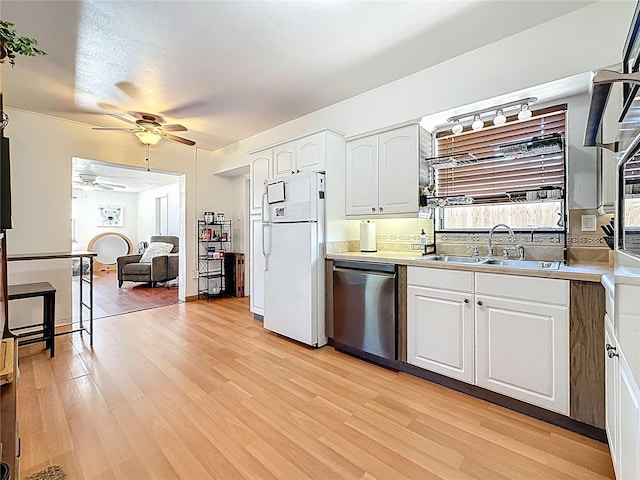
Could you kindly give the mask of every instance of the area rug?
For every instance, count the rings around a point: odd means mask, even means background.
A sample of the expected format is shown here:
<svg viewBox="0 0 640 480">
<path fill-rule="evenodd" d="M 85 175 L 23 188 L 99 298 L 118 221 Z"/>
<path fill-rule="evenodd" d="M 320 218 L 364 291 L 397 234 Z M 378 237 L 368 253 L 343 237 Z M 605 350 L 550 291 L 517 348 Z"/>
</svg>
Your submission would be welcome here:
<svg viewBox="0 0 640 480">
<path fill-rule="evenodd" d="M 33 474 L 25 478 L 24 480 L 64 480 L 68 479 L 67 474 L 63 471 L 61 467 L 57 465 L 52 465 L 39 472 Z"/>
</svg>

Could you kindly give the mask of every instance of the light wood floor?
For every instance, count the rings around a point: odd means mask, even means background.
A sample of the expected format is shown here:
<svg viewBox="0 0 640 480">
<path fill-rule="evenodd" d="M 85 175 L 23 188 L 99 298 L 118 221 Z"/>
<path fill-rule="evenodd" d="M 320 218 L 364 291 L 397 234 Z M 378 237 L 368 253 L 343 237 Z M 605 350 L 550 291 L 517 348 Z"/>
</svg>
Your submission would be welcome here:
<svg viewBox="0 0 640 480">
<path fill-rule="evenodd" d="M 613 479 L 612 466 L 606 445 L 417 378 L 369 364 L 326 347 L 313 350 L 267 332 L 249 315 L 247 298 L 210 302 L 192 302 L 98 320 L 92 352 L 78 335 L 57 337 L 56 357 L 50 360 L 38 345 L 20 348 L 19 418 L 22 438 L 22 477 L 51 464 L 59 464 L 75 479 L 308 479 L 357 478 L 368 479 L 571 479 Z"/>
</svg>

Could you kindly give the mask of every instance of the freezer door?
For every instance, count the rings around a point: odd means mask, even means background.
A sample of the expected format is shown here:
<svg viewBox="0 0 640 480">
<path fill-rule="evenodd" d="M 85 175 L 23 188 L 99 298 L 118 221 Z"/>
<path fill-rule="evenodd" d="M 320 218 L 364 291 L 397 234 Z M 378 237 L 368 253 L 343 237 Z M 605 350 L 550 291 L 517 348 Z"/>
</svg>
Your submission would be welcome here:
<svg viewBox="0 0 640 480">
<path fill-rule="evenodd" d="M 269 182 L 266 186 L 266 210 L 265 221 L 276 223 L 312 221 L 317 221 L 319 214 L 319 200 L 324 198 L 324 175 L 316 172 L 305 172 Z"/>
<path fill-rule="evenodd" d="M 319 332 L 318 322 L 321 318 L 324 326 L 324 314 L 319 311 L 324 306 L 319 304 L 320 285 L 318 280 L 319 268 L 323 267 L 319 252 L 317 223 L 272 224 L 264 232 L 269 238 L 270 253 L 268 267 L 265 273 L 265 295 L 264 328 L 309 345 L 325 345 L 324 328 Z M 324 303 L 324 294 L 321 299 Z"/>
</svg>

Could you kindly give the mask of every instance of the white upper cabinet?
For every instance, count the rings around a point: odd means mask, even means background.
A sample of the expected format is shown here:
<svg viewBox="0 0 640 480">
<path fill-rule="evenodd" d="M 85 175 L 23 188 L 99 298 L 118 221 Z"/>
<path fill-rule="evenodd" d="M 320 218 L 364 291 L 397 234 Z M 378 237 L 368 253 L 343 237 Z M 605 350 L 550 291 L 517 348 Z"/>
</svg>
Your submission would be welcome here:
<svg viewBox="0 0 640 480">
<path fill-rule="evenodd" d="M 295 172 L 296 166 L 296 149 L 295 142 L 291 142 L 275 147 L 274 150 L 273 160 L 274 164 L 274 178 L 290 175 Z"/>
<path fill-rule="evenodd" d="M 377 213 L 378 201 L 378 142 L 377 135 L 347 142 L 346 147 L 346 191 L 347 215 L 367 215 Z"/>
<path fill-rule="evenodd" d="M 419 129 L 419 125 L 411 125 L 375 135 L 359 138 L 346 143 L 346 193 L 346 215 L 368 215 L 416 213 L 418 209 Z"/>
<path fill-rule="evenodd" d="M 327 132 L 321 132 L 300 139 L 296 141 L 296 170 L 303 171 L 325 171 L 325 163 L 327 147 Z"/>
<path fill-rule="evenodd" d="M 307 136 L 297 140 L 280 145 L 274 148 L 274 178 L 282 177 L 304 171 L 325 171 L 326 132 L 320 132 L 315 134 Z"/>
<path fill-rule="evenodd" d="M 261 213 L 265 181 L 271 178 L 272 150 L 269 149 L 252 155 L 250 163 L 251 195 L 251 203 L 250 214 L 257 214 Z"/>
<path fill-rule="evenodd" d="M 251 173 L 251 214 L 257 214 L 261 212 L 265 181 L 286 176 L 304 171 L 316 171 L 321 172 L 325 171 L 327 155 L 332 155 L 337 159 L 344 158 L 344 142 L 341 136 L 330 130 L 325 130 L 315 133 L 273 146 L 274 147 L 251 153 L 250 169 Z"/>
<path fill-rule="evenodd" d="M 379 214 L 418 212 L 418 169 L 419 165 L 418 148 L 418 130 L 414 125 L 393 131 L 380 134 L 378 140 L 378 192 Z"/>
</svg>

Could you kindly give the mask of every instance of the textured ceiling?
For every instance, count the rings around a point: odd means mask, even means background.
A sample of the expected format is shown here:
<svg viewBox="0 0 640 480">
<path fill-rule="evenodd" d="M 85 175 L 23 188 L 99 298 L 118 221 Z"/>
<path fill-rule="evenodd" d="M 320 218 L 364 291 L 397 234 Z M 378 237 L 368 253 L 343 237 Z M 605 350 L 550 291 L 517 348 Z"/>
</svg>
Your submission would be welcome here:
<svg viewBox="0 0 640 480">
<path fill-rule="evenodd" d="M 110 112 L 126 116 L 128 111 L 144 111 L 163 115 L 167 123 L 181 123 L 190 130 L 179 135 L 195 140 L 199 148 L 213 150 L 516 33 L 594 2 L 586 1 L 309 1 L 305 2 L 263 1 L 0 1 L 1 18 L 15 22 L 19 34 L 36 37 L 48 55 L 41 58 L 19 58 L 17 68 L 2 67 L 2 84 L 8 106 L 105 127 L 120 127 L 126 124 L 104 114 Z"/>
<path fill-rule="evenodd" d="M 155 188 L 172 184 L 179 182 L 179 175 L 154 171 L 147 171 L 139 168 L 118 166 L 108 163 L 92 160 L 80 158 L 73 158 L 72 165 L 72 180 L 74 188 L 80 188 L 77 184 L 80 180 L 80 174 L 97 175 L 96 182 L 101 183 L 123 185 L 124 189 L 117 188 L 113 191 L 129 193 L 136 193 Z"/>
</svg>

